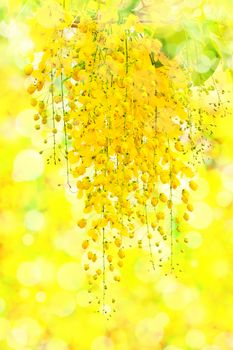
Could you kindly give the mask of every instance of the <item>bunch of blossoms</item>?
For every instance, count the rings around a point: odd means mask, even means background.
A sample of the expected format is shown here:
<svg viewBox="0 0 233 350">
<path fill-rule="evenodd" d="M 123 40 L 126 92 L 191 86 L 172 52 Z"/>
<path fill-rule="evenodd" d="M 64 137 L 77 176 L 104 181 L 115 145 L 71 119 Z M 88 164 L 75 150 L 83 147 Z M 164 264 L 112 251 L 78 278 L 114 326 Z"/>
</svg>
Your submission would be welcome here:
<svg viewBox="0 0 233 350">
<path fill-rule="evenodd" d="M 192 91 L 187 72 L 177 64 L 175 60 L 169 60 L 161 51 L 161 42 L 146 35 L 138 17 L 130 16 L 124 24 L 110 23 L 103 23 L 100 18 L 86 16 L 77 21 L 64 11 L 58 23 L 50 28 L 46 28 L 39 25 L 33 27 L 35 52 L 31 57 L 31 62 L 25 68 L 25 73 L 28 77 L 28 92 L 31 96 L 31 104 L 37 111 L 34 116 L 35 128 L 41 131 L 45 143 L 52 139 L 52 158 L 55 165 L 59 160 L 59 148 L 64 147 L 68 187 L 71 180 L 76 182 L 78 199 L 83 198 L 83 217 L 76 223 L 84 237 L 82 245 L 83 251 L 83 265 L 92 285 L 101 282 L 104 295 L 108 283 L 120 281 L 120 269 L 124 264 L 125 252 L 132 247 L 144 248 L 148 252 L 153 270 L 158 266 L 164 266 L 167 272 L 173 272 L 178 265 L 175 253 L 183 251 L 182 247 L 185 242 L 180 229 L 181 221 L 187 221 L 193 209 L 190 199 L 190 190 L 196 190 L 197 186 L 189 160 L 202 129 L 198 128 L 191 118 L 191 109 Z"/>
</svg>

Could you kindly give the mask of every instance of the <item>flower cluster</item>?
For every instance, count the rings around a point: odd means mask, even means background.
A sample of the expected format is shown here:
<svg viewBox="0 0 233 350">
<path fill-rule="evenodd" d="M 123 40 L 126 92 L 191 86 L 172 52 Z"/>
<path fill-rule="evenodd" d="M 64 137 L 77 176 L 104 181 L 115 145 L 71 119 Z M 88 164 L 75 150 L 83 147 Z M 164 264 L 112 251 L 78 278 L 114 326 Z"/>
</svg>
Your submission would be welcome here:
<svg viewBox="0 0 233 350">
<path fill-rule="evenodd" d="M 37 44 L 37 52 L 32 55 L 31 62 L 25 68 L 25 73 L 28 77 L 28 93 L 32 96 L 31 103 L 37 110 L 34 116 L 35 128 L 45 134 L 45 144 L 51 139 L 53 151 L 52 157 L 55 164 L 59 161 L 59 144 L 64 144 L 68 186 L 75 178 L 78 198 L 82 198 L 84 203 L 83 216 L 77 223 L 79 230 L 85 232 L 82 246 L 84 253 L 84 267 L 92 281 L 101 279 L 105 291 L 110 274 L 115 281 L 120 281 L 120 269 L 123 265 L 126 252 L 130 247 L 143 248 L 148 251 L 153 269 L 164 264 L 171 273 L 175 270 L 174 249 L 179 249 L 182 253 L 182 245 L 185 241 L 180 231 L 180 222 L 188 220 L 193 207 L 190 201 L 190 190 L 197 190 L 193 168 L 189 163 L 190 155 L 194 153 L 197 141 L 203 137 L 203 128 L 199 127 L 201 116 L 209 115 L 212 111 L 191 110 L 192 88 L 187 71 L 174 60 L 169 59 L 161 52 L 161 44 L 157 39 L 147 36 L 142 25 L 137 17 L 130 16 L 124 24 L 103 23 L 100 18 L 85 17 L 77 21 L 65 14 L 51 29 L 38 26 L 34 29 L 41 39 Z"/>
</svg>

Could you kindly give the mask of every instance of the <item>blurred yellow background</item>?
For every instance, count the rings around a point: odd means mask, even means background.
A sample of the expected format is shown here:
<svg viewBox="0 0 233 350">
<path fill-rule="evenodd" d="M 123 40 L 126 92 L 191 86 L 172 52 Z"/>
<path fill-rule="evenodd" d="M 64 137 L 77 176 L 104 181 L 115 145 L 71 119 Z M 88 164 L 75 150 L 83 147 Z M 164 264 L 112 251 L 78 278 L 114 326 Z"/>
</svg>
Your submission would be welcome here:
<svg viewBox="0 0 233 350">
<path fill-rule="evenodd" d="M 81 243 L 83 238 L 76 225 L 77 213 L 81 211 L 79 203 L 71 193 L 62 187 L 64 170 L 46 164 L 46 154 L 39 154 L 43 146 L 39 135 L 35 132 L 32 119 L 33 114 L 25 88 L 25 78 L 22 72 L 26 56 L 33 44 L 29 38 L 26 18 L 42 4 L 38 1 L 2 0 L 0 6 L 0 71 L 1 75 L 0 108 L 1 183 L 0 216 L 1 220 L 0 233 L 0 349 L 35 350 L 187 350 L 195 349 L 210 350 L 229 350 L 233 348 L 233 170 L 232 104 L 230 114 L 218 121 L 214 133 L 214 147 L 209 164 L 199 166 L 199 189 L 193 196 L 195 211 L 190 223 L 184 228 L 188 243 L 183 256 L 175 256 L 183 270 L 177 277 L 164 275 L 161 270 L 151 271 L 147 253 L 136 249 L 127 253 L 121 284 L 110 286 L 112 295 L 116 300 L 115 311 L 109 321 L 88 304 L 90 299 L 86 277 L 81 267 L 82 255 Z M 225 39 L 228 45 L 225 49 L 225 70 L 220 65 L 214 73 L 222 88 L 229 90 L 232 97 L 232 61 L 228 61 L 232 53 L 232 19 L 228 17 L 232 9 L 232 1 L 206 1 L 196 0 L 192 2 L 171 0 L 158 2 L 157 7 L 152 3 L 147 10 L 160 27 L 165 26 L 176 27 L 176 20 L 171 21 L 172 14 L 186 16 L 186 21 L 213 20 L 227 26 Z"/>
</svg>

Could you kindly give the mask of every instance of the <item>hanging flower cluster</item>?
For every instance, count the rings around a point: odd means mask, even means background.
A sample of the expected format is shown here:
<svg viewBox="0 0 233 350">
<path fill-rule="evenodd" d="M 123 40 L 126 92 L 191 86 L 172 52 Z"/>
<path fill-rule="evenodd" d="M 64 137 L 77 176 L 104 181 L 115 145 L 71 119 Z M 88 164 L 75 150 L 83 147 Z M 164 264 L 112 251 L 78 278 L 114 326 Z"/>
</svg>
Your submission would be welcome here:
<svg viewBox="0 0 233 350">
<path fill-rule="evenodd" d="M 31 104 L 37 110 L 34 116 L 35 126 L 45 137 L 44 142 L 49 143 L 52 139 L 52 159 L 55 164 L 60 161 L 59 149 L 64 145 L 68 186 L 71 186 L 71 179 L 76 181 L 77 197 L 84 199 L 83 217 L 78 220 L 77 225 L 83 233 L 84 268 L 92 281 L 102 279 L 103 290 L 107 289 L 107 280 L 120 281 L 120 268 L 123 267 L 126 250 L 134 246 L 148 250 L 153 268 L 167 262 L 167 270 L 171 272 L 175 269 L 174 256 L 174 249 L 182 250 L 182 235 L 180 231 L 180 222 L 188 220 L 193 207 L 190 201 L 190 190 L 196 190 L 197 186 L 192 168 L 188 161 L 195 151 L 198 140 L 204 137 L 200 122 L 213 111 L 192 110 L 192 88 L 187 71 L 162 53 L 159 41 L 145 34 L 143 26 L 137 17 L 130 16 L 124 24 L 110 23 L 103 23 L 100 18 L 86 17 L 76 21 L 64 12 L 59 21 L 51 27 L 34 26 L 36 51 L 31 58 L 31 63 L 25 67 L 25 73 L 28 77 L 28 92 L 31 96 Z"/>
</svg>

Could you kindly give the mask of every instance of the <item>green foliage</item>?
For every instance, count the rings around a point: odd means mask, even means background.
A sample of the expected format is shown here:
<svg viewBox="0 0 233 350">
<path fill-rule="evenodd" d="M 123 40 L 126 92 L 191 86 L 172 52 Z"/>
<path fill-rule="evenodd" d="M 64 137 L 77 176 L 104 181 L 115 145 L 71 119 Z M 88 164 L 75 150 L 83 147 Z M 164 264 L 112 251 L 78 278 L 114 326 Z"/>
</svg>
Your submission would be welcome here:
<svg viewBox="0 0 233 350">
<path fill-rule="evenodd" d="M 209 42 L 203 49 L 202 47 L 202 52 L 203 56 L 208 58 L 211 63 L 208 70 L 202 73 L 203 72 L 199 72 L 196 70 L 194 70 L 192 75 L 193 83 L 196 85 L 200 85 L 202 84 L 208 79 L 212 76 L 217 68 L 220 61 L 220 57 L 218 52 L 213 45 L 210 40 Z"/>
<path fill-rule="evenodd" d="M 119 21 L 120 23 L 123 22 L 125 18 L 131 14 L 134 14 L 134 12 L 137 6 L 139 5 L 140 1 L 141 0 L 131 0 L 127 2 L 127 4 L 118 10 Z"/>
<path fill-rule="evenodd" d="M 159 32 L 157 36 L 163 45 L 162 49 L 165 54 L 171 59 L 175 57 L 179 51 L 180 47 L 181 44 L 185 42 L 186 38 L 186 34 L 184 30 L 179 30 L 181 31 L 178 31 L 166 34 L 168 33 L 166 32 L 160 33 Z"/>
<path fill-rule="evenodd" d="M 5 8 L 1 7 L 0 10 L 0 21 L 4 19 L 5 17 Z"/>
</svg>

